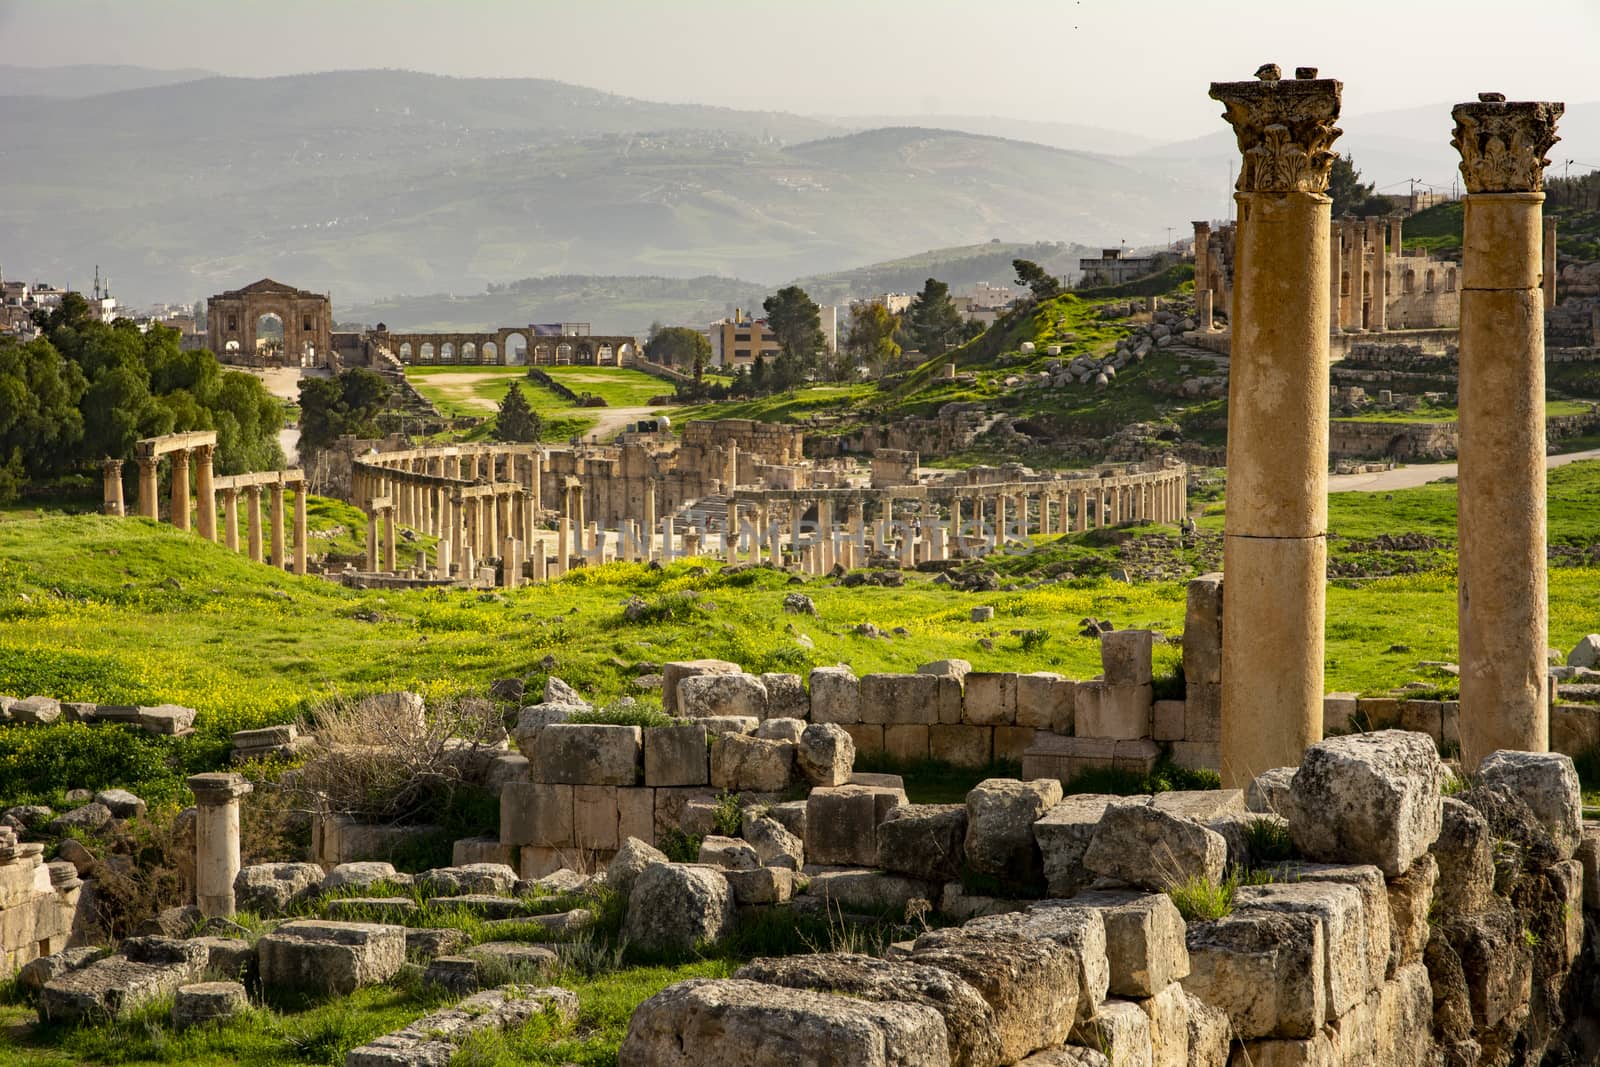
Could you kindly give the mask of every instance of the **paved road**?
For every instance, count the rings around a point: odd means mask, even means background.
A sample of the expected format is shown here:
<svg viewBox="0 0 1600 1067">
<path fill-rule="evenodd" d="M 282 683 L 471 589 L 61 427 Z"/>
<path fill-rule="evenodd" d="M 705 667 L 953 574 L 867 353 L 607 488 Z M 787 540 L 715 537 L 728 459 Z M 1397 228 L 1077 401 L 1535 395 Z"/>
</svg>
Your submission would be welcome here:
<svg viewBox="0 0 1600 1067">
<path fill-rule="evenodd" d="M 1457 463 L 1441 463 L 1412 465 L 1375 473 L 1329 476 L 1329 492 L 1353 491 L 1384 492 L 1417 487 L 1438 479 L 1457 477 Z M 1580 460 L 1600 458 L 1600 449 L 1547 456 L 1547 468 L 1555 468 Z"/>
</svg>

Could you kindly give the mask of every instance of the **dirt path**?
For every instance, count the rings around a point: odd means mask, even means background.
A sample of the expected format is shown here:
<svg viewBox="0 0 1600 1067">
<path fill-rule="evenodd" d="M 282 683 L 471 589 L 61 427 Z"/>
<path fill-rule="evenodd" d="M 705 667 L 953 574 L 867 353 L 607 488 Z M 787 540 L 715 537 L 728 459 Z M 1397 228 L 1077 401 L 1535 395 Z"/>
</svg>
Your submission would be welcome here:
<svg viewBox="0 0 1600 1067">
<path fill-rule="evenodd" d="M 1418 487 L 1435 480 L 1457 476 L 1458 466 L 1456 462 L 1412 465 L 1375 473 L 1330 476 L 1328 487 L 1330 492 L 1350 491 L 1371 492 L 1382 492 Z M 1547 456 L 1547 469 L 1553 469 L 1580 460 L 1600 458 L 1600 448 L 1586 451 Z"/>
<path fill-rule="evenodd" d="M 299 368 L 241 368 L 261 380 L 271 395 L 297 403 L 299 396 L 299 388 L 302 377 L 329 377 L 329 371 L 315 369 L 305 370 Z M 298 461 L 298 442 L 301 434 L 297 427 L 286 427 L 278 432 L 278 440 L 286 462 L 293 467 Z"/>
<path fill-rule="evenodd" d="M 599 420 L 586 436 L 593 440 L 602 441 L 614 437 L 625 429 L 628 424 L 658 413 L 670 415 L 671 408 L 655 407 L 618 407 L 614 408 L 574 408 L 572 414 L 584 416 L 594 415 Z"/>
</svg>

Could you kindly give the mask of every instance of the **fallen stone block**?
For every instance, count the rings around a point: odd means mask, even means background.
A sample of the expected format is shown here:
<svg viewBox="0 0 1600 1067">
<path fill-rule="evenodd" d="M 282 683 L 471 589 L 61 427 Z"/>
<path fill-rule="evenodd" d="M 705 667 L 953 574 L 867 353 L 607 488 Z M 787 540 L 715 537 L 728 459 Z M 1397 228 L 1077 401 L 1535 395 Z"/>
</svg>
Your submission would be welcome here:
<svg viewBox="0 0 1600 1067">
<path fill-rule="evenodd" d="M 1571 859 L 1582 839 L 1582 806 L 1579 780 L 1571 756 L 1559 753 L 1497 751 L 1484 758 L 1478 768 L 1479 784 L 1485 787 L 1505 787 L 1521 798 L 1548 832 L 1562 859 Z"/>
<path fill-rule="evenodd" d="M 1220 835 L 1192 820 L 1174 815 L 1148 804 L 1135 801 L 1109 805 L 1092 836 L 1083 858 L 1083 866 L 1097 875 L 1160 892 L 1194 880 L 1219 884 L 1227 858 L 1227 843 Z"/>
<path fill-rule="evenodd" d="M 749 870 L 761 866 L 761 860 L 753 847 L 745 841 L 723 836 L 709 835 L 702 840 L 697 859 L 700 864 L 735 870 Z"/>
<path fill-rule="evenodd" d="M 1140 998 L 1152 996 L 1189 974 L 1190 964 L 1185 942 L 1185 922 L 1166 893 L 1142 893 L 1134 891 L 1098 890 L 1080 894 L 1068 901 L 1061 902 L 1061 906 L 1092 908 L 1098 912 L 1104 927 L 1109 972 L 1107 989 L 1111 995 Z"/>
<path fill-rule="evenodd" d="M 810 897 L 825 900 L 846 910 L 865 914 L 891 916 L 897 919 L 905 917 L 910 902 L 921 898 L 931 906 L 938 898 L 940 887 L 936 884 L 871 869 L 856 870 L 834 870 L 812 874 L 805 892 Z"/>
<path fill-rule="evenodd" d="M 885 870 L 927 881 L 945 882 L 958 879 L 964 865 L 964 842 L 967 824 L 967 810 L 962 804 L 932 805 L 907 804 L 892 809 L 877 827 L 877 865 Z"/>
<path fill-rule="evenodd" d="M 1353 886 L 1327 882 L 1295 882 L 1239 887 L 1235 894 L 1235 913 L 1269 911 L 1308 914 L 1316 918 L 1322 929 L 1326 1021 L 1333 1022 L 1364 1000 L 1368 992 L 1384 981 L 1381 971 L 1375 983 L 1368 974 L 1367 946 L 1362 925 L 1362 906 L 1360 892 Z"/>
<path fill-rule="evenodd" d="M 976 917 L 960 928 L 976 936 L 1008 935 L 1049 940 L 1069 950 L 1077 961 L 1078 1019 L 1084 1022 L 1095 1014 L 1109 992 L 1111 971 L 1107 953 L 1106 929 L 1101 910 L 1094 907 L 1075 906 L 1069 901 L 1048 901 L 1028 906 L 1026 910 Z M 946 931 L 935 931 L 924 935 L 918 942 L 934 948 L 950 933 Z"/>
<path fill-rule="evenodd" d="M 1309 860 L 1338 863 L 1375 864 L 1387 877 L 1402 874 L 1437 838 L 1441 823 L 1443 770 L 1432 738 L 1396 730 L 1328 738 L 1309 748 L 1292 782 L 1293 809 L 1288 816 L 1296 848 Z"/>
<path fill-rule="evenodd" d="M 1315 915 L 1302 912 L 1261 911 L 1235 914 L 1213 921 L 1188 924 L 1186 936 L 1189 973 L 1181 980 L 1185 990 L 1228 1015 L 1235 1039 L 1249 1041 L 1267 1037 L 1307 1038 L 1316 1035 L 1326 1020 L 1326 967 L 1321 923 Z"/>
<path fill-rule="evenodd" d="M 820 787 L 813 789 L 807 799 L 804 851 L 808 863 L 863 867 L 875 864 L 877 851 L 877 827 L 891 809 L 905 803 L 904 789 L 849 784 L 837 787 Z"/>
<path fill-rule="evenodd" d="M 119 952 L 44 981 L 39 997 L 39 1012 L 41 1019 L 57 1023 L 109 1019 L 161 997 L 197 980 L 206 966 L 207 954 L 204 946 L 163 937 L 134 937 L 123 942 Z"/>
<path fill-rule="evenodd" d="M 236 906 L 241 910 L 254 912 L 264 916 L 278 915 L 294 903 L 308 898 L 320 889 L 325 877 L 324 873 L 318 865 L 309 863 L 273 863 L 243 867 L 233 881 Z"/>
<path fill-rule="evenodd" d="M 795 755 L 796 766 L 805 781 L 814 786 L 832 787 L 847 784 L 852 773 L 855 756 L 855 745 L 849 733 L 842 727 L 829 723 L 815 723 L 805 727 L 798 740 Z"/>
<path fill-rule="evenodd" d="M 755 851 L 761 865 L 798 871 L 805 865 L 803 839 L 791 832 L 775 818 L 747 813 L 743 821 L 741 831 L 743 837 Z"/>
<path fill-rule="evenodd" d="M 1042 855 L 1033 833 L 1033 824 L 1063 799 L 1061 783 L 1053 779 L 1037 779 L 1025 782 L 1012 779 L 987 779 L 969 791 L 966 801 L 968 818 L 965 848 L 968 865 L 976 872 L 992 876 L 1018 887 L 1042 886 L 1044 881 Z"/>
<path fill-rule="evenodd" d="M 405 930 L 399 926 L 308 920 L 283 924 L 256 943 L 262 985 L 271 990 L 302 993 L 346 995 L 360 987 L 385 981 L 395 975 L 405 960 Z"/>
<path fill-rule="evenodd" d="M 413 876 L 398 874 L 391 863 L 378 861 L 358 861 L 338 865 L 326 874 L 321 882 L 320 891 L 325 894 L 337 891 L 370 889 L 375 884 L 410 885 Z"/>
<path fill-rule="evenodd" d="M 195 1025 L 229 1018 L 246 1009 L 249 1003 L 245 987 L 234 980 L 191 984 L 179 987 L 175 995 L 171 1016 L 175 1028 L 182 1029 Z"/>
<path fill-rule="evenodd" d="M 1092 882 L 1096 876 L 1083 865 L 1083 857 L 1105 811 L 1112 803 L 1121 802 L 1124 798 L 1099 794 L 1073 794 L 1066 796 L 1033 823 L 1032 832 L 1041 851 L 1043 870 L 1049 892 L 1056 897 L 1069 897 Z"/>
<path fill-rule="evenodd" d="M 639 839 L 631 837 L 625 840 L 606 868 L 606 886 L 624 896 L 628 895 L 636 878 L 646 867 L 657 862 L 668 862 L 666 855 L 658 849 Z"/>
<path fill-rule="evenodd" d="M 451 896 L 467 893 L 489 894 L 503 896 L 511 894 L 517 881 L 517 872 L 505 864 L 471 864 L 464 866 L 431 869 L 415 876 L 415 886 L 424 897 Z"/>
<path fill-rule="evenodd" d="M 196 713 L 195 709 L 169 704 L 164 704 L 152 707 L 140 707 L 138 711 L 138 723 L 145 731 L 153 734 L 175 736 L 186 734 L 192 731 Z"/>
<path fill-rule="evenodd" d="M 1075 953 L 1053 941 L 1010 935 L 966 932 L 951 935 L 925 947 L 920 938 L 911 956 L 911 963 L 943 969 L 961 978 L 977 990 L 992 1009 L 1003 1062 L 1013 1062 L 1035 1051 L 1064 1044 L 1071 1032 L 1077 1009 L 1079 963 Z"/>
<path fill-rule="evenodd" d="M 735 972 L 735 978 L 788 988 L 843 995 L 874 1002 L 919 1004 L 934 1009 L 943 1018 L 948 1039 L 949 1061 L 952 1067 L 996 1067 L 1003 1062 L 995 1013 L 976 990 L 959 976 L 939 968 L 877 959 L 859 955 L 836 953 L 753 960 Z"/>
<path fill-rule="evenodd" d="M 713 868 L 658 862 L 646 868 L 635 879 L 624 924 L 624 935 L 630 943 L 647 952 L 690 951 L 699 946 L 716 942 L 732 930 L 735 917 L 733 894 L 726 878 Z"/>
<path fill-rule="evenodd" d="M 746 870 L 726 870 L 722 873 L 728 881 L 737 905 L 765 905 L 786 903 L 793 897 L 798 876 L 794 870 L 767 866 Z"/>
<path fill-rule="evenodd" d="M 786 988 L 738 979 L 695 979 L 673 985 L 645 1001 L 633 1014 L 618 1056 L 619 1067 L 835 1067 L 937 1067 L 950 1063 L 945 1021 L 937 1010 L 922 1004 L 888 1003 Z"/>
<path fill-rule="evenodd" d="M 524 986 L 509 986 L 473 994 L 450 1009 L 432 1013 L 405 1027 L 351 1050 L 345 1057 L 345 1067 L 447 1067 L 463 1044 L 475 1033 L 517 1028 L 536 1015 L 550 1012 L 559 1022 L 572 1023 L 578 1016 L 578 998 L 573 992 L 557 988 L 528 988 Z"/>
</svg>

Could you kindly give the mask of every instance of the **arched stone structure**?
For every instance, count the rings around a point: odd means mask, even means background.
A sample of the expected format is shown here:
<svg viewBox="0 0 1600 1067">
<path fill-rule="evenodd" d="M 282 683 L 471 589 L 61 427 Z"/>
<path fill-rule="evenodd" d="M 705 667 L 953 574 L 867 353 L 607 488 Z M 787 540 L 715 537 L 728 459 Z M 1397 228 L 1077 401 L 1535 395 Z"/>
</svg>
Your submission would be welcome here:
<svg viewBox="0 0 1600 1067">
<path fill-rule="evenodd" d="M 333 355 L 331 302 L 326 295 L 297 289 L 269 279 L 264 279 L 243 288 L 214 295 L 208 299 L 207 346 L 216 354 L 236 353 L 247 359 L 254 357 L 257 349 L 257 323 L 263 316 L 276 315 L 283 324 L 283 345 L 278 360 L 286 365 L 307 367 L 328 365 Z"/>
</svg>

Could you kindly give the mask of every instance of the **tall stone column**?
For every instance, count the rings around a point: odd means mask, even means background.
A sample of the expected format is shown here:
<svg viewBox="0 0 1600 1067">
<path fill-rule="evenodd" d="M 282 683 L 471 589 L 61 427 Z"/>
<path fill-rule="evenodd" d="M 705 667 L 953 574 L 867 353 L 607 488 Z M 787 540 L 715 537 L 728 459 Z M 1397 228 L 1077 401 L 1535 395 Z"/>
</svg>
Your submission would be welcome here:
<svg viewBox="0 0 1600 1067">
<path fill-rule="evenodd" d="M 248 552 L 250 560 L 258 563 L 263 562 L 263 545 L 261 507 L 261 488 L 255 484 L 246 488 L 248 528 Z"/>
<path fill-rule="evenodd" d="M 1546 468 L 1542 262 L 1543 172 L 1564 105 L 1544 102 L 1506 102 L 1502 95 L 1486 93 L 1453 109 L 1454 137 L 1467 192 L 1464 205 L 1459 369 L 1458 584 L 1462 760 L 1469 772 L 1493 750 L 1547 751 L 1549 742 L 1547 687 L 1548 611 L 1546 541 Z"/>
<path fill-rule="evenodd" d="M 645 483 L 644 506 L 644 518 L 643 522 L 645 542 L 645 561 L 651 561 L 655 556 L 656 518 L 656 483 L 654 479 L 647 478 Z M 763 517 L 765 512 L 763 507 L 762 511 Z"/>
<path fill-rule="evenodd" d="M 389 573 L 396 573 L 397 566 L 396 524 L 395 523 L 396 507 L 392 504 L 382 510 L 383 530 L 383 560 L 384 570 Z"/>
<path fill-rule="evenodd" d="M 224 543 L 229 550 L 235 552 L 239 551 L 238 500 L 238 489 L 231 486 L 223 490 L 224 510 Z"/>
<path fill-rule="evenodd" d="M 308 533 L 308 483 L 303 481 L 297 485 L 295 501 L 293 543 L 293 569 L 295 574 L 303 576 L 307 573 Z"/>
<path fill-rule="evenodd" d="M 1367 240 L 1373 251 L 1373 262 L 1369 298 L 1371 302 L 1370 329 L 1379 332 L 1386 331 L 1387 275 L 1383 220 L 1377 216 L 1370 216 L 1366 218 Z"/>
<path fill-rule="evenodd" d="M 1196 290 L 1196 318 L 1198 331 L 1208 333 L 1214 330 L 1214 296 L 1212 290 L 1205 288 Z"/>
<path fill-rule="evenodd" d="M 138 515 L 154 520 L 158 518 L 158 505 L 157 458 L 141 456 L 136 459 L 139 469 L 138 496 Z"/>
<path fill-rule="evenodd" d="M 103 489 L 104 513 L 111 516 L 123 517 L 125 513 L 122 479 L 122 460 L 109 458 L 102 461 L 103 477 Z"/>
<path fill-rule="evenodd" d="M 1330 199 L 1326 194 L 1343 84 L 1304 68 L 1292 79 L 1212 84 L 1210 96 L 1222 102 L 1244 160 L 1238 181 L 1227 463 L 1230 502 L 1225 525 L 1221 771 L 1225 787 L 1241 787 L 1265 769 L 1299 764 L 1304 750 L 1322 737 L 1329 392 L 1329 259 Z"/>
<path fill-rule="evenodd" d="M 272 520 L 271 545 L 271 565 L 279 570 L 283 569 L 285 561 L 285 492 L 283 483 L 279 481 L 270 485 Z"/>
<path fill-rule="evenodd" d="M 1330 226 L 1330 307 L 1329 330 L 1330 334 L 1341 333 L 1347 322 L 1346 303 L 1342 287 L 1344 269 L 1344 227 L 1338 224 Z"/>
<path fill-rule="evenodd" d="M 1398 260 L 1403 256 L 1403 215 L 1397 213 L 1386 217 L 1389 227 L 1389 256 Z M 1397 272 L 1403 270 L 1403 266 L 1397 263 Z"/>
<path fill-rule="evenodd" d="M 1557 220 L 1553 217 L 1543 219 L 1542 263 L 1543 275 L 1542 285 L 1544 305 L 1546 309 L 1552 308 L 1556 305 L 1558 268 L 1557 255 Z"/>
<path fill-rule="evenodd" d="M 215 445 L 200 445 L 194 451 L 196 462 L 196 510 L 197 530 L 200 536 L 212 542 L 217 541 L 216 526 L 216 504 L 213 474 L 213 457 Z"/>
<path fill-rule="evenodd" d="M 1210 291 L 1210 265 L 1209 242 L 1211 231 L 1210 221 L 1205 220 L 1197 220 L 1192 222 L 1193 230 L 1195 265 L 1195 288 L 1197 304 L 1201 293 Z M 1209 329 L 1209 319 L 1200 328 Z"/>
<path fill-rule="evenodd" d="M 368 512 L 365 547 L 366 551 L 366 570 L 369 574 L 378 572 L 379 550 L 379 542 L 378 511 L 374 509 Z"/>
<path fill-rule="evenodd" d="M 170 453 L 171 462 L 170 481 L 170 520 L 172 525 L 178 529 L 186 531 L 191 528 L 190 511 L 189 449 L 178 449 Z"/>
<path fill-rule="evenodd" d="M 1347 304 L 1346 327 L 1349 331 L 1359 332 L 1365 329 L 1364 307 L 1365 303 L 1364 269 L 1365 265 L 1365 245 L 1360 221 L 1353 217 L 1346 217 L 1343 221 L 1343 228 L 1346 259 L 1345 267 L 1349 277 Z"/>
<path fill-rule="evenodd" d="M 196 905 L 205 917 L 231 917 L 235 912 L 234 882 L 241 867 L 240 798 L 250 793 L 253 787 L 241 774 L 214 772 L 190 776 L 186 782 L 196 798 L 195 849 Z"/>
</svg>

